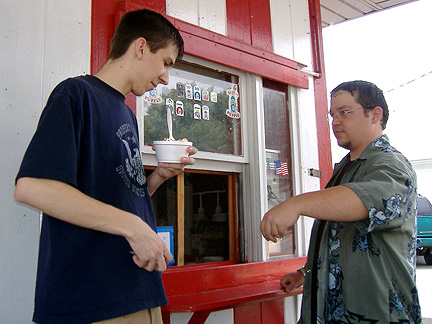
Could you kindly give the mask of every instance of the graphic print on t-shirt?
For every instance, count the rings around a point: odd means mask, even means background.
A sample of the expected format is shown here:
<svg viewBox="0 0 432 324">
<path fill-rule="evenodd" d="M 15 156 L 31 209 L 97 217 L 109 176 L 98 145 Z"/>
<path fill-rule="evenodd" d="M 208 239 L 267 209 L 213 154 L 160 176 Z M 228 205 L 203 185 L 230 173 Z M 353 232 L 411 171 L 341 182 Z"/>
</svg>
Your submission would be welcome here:
<svg viewBox="0 0 432 324">
<path fill-rule="evenodd" d="M 124 181 L 126 186 L 132 190 L 137 195 L 144 198 L 146 190 L 143 186 L 146 182 L 146 178 L 145 176 L 139 149 L 137 136 L 130 124 L 123 124 L 118 130 L 116 134 L 123 144 L 126 150 L 125 158 L 121 165 L 115 169 Z"/>
</svg>

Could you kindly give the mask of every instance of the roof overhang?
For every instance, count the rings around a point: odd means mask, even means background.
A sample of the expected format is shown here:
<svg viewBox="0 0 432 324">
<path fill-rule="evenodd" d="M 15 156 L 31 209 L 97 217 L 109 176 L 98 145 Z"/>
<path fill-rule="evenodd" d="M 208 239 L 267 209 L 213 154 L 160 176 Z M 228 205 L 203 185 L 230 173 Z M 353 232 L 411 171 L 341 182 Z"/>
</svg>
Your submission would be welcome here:
<svg viewBox="0 0 432 324">
<path fill-rule="evenodd" d="M 321 14 L 322 26 L 325 27 L 361 17 L 373 13 L 394 7 L 413 2 L 418 0 L 320 0 L 321 8 Z"/>
</svg>

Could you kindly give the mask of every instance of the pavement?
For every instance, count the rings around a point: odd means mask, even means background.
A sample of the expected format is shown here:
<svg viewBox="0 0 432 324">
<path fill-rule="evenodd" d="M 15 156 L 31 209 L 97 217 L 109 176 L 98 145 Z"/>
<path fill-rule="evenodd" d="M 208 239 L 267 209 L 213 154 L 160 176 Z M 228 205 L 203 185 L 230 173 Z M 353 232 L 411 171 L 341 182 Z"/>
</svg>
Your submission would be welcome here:
<svg viewBox="0 0 432 324">
<path fill-rule="evenodd" d="M 418 291 L 423 320 L 423 324 L 432 324 L 432 265 L 427 265 L 424 260 L 423 256 L 418 256 L 417 261 L 416 282 Z"/>
</svg>

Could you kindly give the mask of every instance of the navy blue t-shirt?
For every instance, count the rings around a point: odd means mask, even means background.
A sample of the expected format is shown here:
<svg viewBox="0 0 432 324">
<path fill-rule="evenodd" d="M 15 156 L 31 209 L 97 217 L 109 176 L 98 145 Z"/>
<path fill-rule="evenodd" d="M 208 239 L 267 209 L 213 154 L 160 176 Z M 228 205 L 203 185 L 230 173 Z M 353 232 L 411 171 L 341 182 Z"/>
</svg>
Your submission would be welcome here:
<svg viewBox="0 0 432 324">
<path fill-rule="evenodd" d="M 156 231 L 155 220 L 140 155 L 136 117 L 125 103 L 125 97 L 119 92 L 95 77 L 87 75 L 65 80 L 54 89 L 41 116 L 37 129 L 25 154 L 17 178 L 28 177 L 57 180 L 75 187 L 88 196 L 139 216 Z M 44 214 L 42 225 L 36 286 L 34 322 L 46 324 L 55 323 L 69 324 L 89 323 L 167 304 L 160 271 L 149 272 L 136 266 L 130 253 L 131 249 L 125 238 L 72 225 Z"/>
</svg>

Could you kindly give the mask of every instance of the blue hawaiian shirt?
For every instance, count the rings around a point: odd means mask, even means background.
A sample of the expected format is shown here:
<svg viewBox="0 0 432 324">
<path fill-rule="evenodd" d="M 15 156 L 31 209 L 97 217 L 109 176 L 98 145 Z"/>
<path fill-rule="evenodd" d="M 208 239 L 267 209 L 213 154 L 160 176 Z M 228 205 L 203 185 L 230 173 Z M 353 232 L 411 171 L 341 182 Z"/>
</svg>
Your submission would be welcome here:
<svg viewBox="0 0 432 324">
<path fill-rule="evenodd" d="M 359 196 L 369 212 L 368 220 L 353 222 L 326 222 L 318 250 L 315 250 L 320 220 L 316 220 L 313 227 L 306 267 L 308 271 L 305 279 L 302 309 L 302 323 L 316 323 L 311 317 L 313 313 L 311 300 L 314 293 L 312 289 L 312 272 L 317 275 L 316 304 L 317 323 L 422 323 L 420 308 L 415 280 L 416 242 L 416 206 L 417 188 L 416 175 L 408 160 L 389 143 L 388 139 L 385 135 L 372 142 L 344 173 L 340 184 L 349 187 Z M 333 175 L 327 187 L 332 187 L 349 159 L 349 154 L 341 162 L 335 165 Z M 316 265 L 313 270 L 314 257 Z"/>
</svg>

